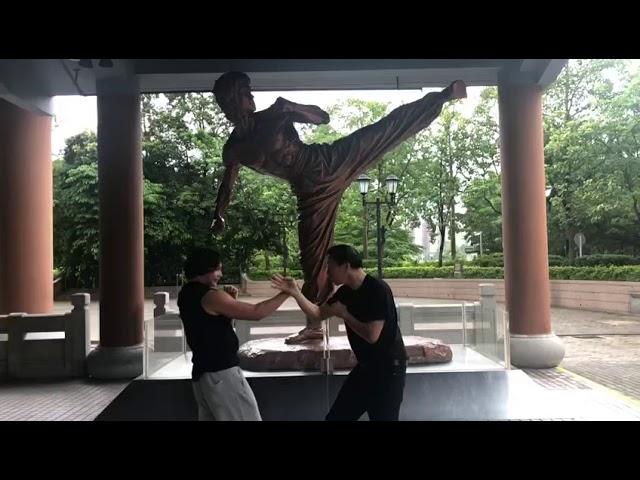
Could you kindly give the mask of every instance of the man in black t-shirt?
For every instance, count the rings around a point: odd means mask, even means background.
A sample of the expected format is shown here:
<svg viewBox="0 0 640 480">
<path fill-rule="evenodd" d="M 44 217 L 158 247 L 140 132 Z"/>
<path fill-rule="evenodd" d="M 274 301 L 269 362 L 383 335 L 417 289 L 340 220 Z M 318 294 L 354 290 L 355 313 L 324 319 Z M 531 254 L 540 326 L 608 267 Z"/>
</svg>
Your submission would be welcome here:
<svg viewBox="0 0 640 480">
<path fill-rule="evenodd" d="M 405 382 L 407 356 L 399 327 L 393 294 L 386 282 L 374 278 L 364 272 L 361 257 L 355 249 L 347 245 L 335 245 L 328 250 L 327 263 L 329 278 L 334 284 L 342 285 L 327 302 L 319 306 L 312 303 L 301 293 L 294 280 L 277 275 L 272 278 L 273 286 L 294 297 L 304 313 L 316 320 L 320 320 L 335 316 L 343 318 L 350 344 L 358 362 L 345 381 L 326 419 L 331 420 L 357 420 L 366 410 L 371 420 L 398 420 Z"/>
</svg>

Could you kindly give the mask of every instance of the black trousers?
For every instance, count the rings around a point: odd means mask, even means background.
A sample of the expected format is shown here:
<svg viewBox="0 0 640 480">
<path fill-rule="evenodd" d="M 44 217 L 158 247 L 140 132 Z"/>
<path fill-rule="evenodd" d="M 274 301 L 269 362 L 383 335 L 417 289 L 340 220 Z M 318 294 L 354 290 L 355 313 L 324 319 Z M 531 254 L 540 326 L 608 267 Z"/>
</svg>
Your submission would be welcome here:
<svg viewBox="0 0 640 480">
<path fill-rule="evenodd" d="M 397 365 L 366 367 L 359 364 L 350 372 L 326 418 L 327 421 L 351 421 L 358 420 L 363 413 L 367 411 L 370 421 L 398 421 L 400 408 L 403 399 L 406 371 L 406 363 L 401 363 Z"/>
</svg>

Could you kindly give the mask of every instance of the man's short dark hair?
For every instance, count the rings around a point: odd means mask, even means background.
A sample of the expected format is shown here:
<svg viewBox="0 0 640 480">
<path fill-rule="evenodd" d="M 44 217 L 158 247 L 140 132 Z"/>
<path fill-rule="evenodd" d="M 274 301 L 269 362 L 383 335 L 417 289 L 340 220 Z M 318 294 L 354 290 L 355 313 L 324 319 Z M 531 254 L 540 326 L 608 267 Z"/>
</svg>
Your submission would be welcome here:
<svg viewBox="0 0 640 480">
<path fill-rule="evenodd" d="M 214 82 L 213 92 L 217 103 L 227 118 L 231 121 L 236 120 L 238 105 L 238 92 L 241 84 L 245 83 L 250 84 L 250 78 L 243 72 L 232 71 L 223 74 Z"/>
<path fill-rule="evenodd" d="M 336 264 L 341 265 L 348 263 L 351 268 L 362 268 L 363 265 L 361 256 L 356 249 L 349 245 L 343 244 L 331 246 L 327 252 L 328 257 L 332 259 Z"/>
<path fill-rule="evenodd" d="M 198 276 L 214 271 L 221 265 L 221 259 L 219 253 L 211 249 L 203 248 L 198 248 L 189 253 L 184 263 L 184 272 L 187 279 L 191 279 Z"/>
</svg>

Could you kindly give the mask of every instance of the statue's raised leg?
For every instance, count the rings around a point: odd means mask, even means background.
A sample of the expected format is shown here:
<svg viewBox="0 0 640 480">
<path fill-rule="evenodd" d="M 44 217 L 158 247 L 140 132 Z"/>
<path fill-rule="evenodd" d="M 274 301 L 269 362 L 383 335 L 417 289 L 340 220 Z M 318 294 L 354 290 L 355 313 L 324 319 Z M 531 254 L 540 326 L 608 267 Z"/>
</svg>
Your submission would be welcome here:
<svg viewBox="0 0 640 480">
<path fill-rule="evenodd" d="M 299 188 L 297 192 L 299 216 L 298 226 L 301 258 L 305 281 L 302 291 L 306 298 L 316 303 L 322 303 L 328 298 L 329 286 L 321 276 L 327 250 L 332 246 L 337 211 L 343 191 L 360 175 L 372 167 L 388 152 L 430 125 L 439 115 L 445 102 L 466 97 L 466 85 L 458 79 L 440 92 L 433 92 L 416 101 L 398 107 L 377 122 L 360 129 L 330 145 L 313 145 L 305 149 L 301 160 L 307 165 L 323 164 L 324 178 L 318 178 L 313 188 Z M 289 344 L 303 343 L 322 339 L 321 324 L 307 320 L 307 327 L 284 341 Z"/>
</svg>

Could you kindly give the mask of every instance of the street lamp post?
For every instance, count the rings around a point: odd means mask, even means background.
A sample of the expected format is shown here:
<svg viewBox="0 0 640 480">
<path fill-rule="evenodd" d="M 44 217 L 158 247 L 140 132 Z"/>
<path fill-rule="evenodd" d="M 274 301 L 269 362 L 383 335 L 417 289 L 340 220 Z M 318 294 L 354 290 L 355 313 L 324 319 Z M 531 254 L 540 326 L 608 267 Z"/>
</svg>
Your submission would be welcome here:
<svg viewBox="0 0 640 480">
<path fill-rule="evenodd" d="M 482 231 L 478 232 L 474 232 L 475 235 L 479 236 L 479 248 L 480 246 L 479 256 L 482 256 L 483 254 L 482 234 Z"/>
<path fill-rule="evenodd" d="M 368 192 L 370 181 L 370 177 L 362 173 L 358 178 L 359 187 L 362 198 L 363 207 L 366 215 L 366 210 L 368 205 L 376 205 L 376 224 L 377 246 L 377 262 L 378 278 L 382 280 L 382 245 L 381 222 L 381 205 L 385 204 L 391 207 L 395 206 L 395 197 L 399 180 L 396 176 L 392 175 L 388 176 L 385 181 L 388 193 L 390 194 L 390 200 L 381 200 L 379 196 L 377 196 L 375 201 L 367 201 L 366 196 Z"/>
</svg>

